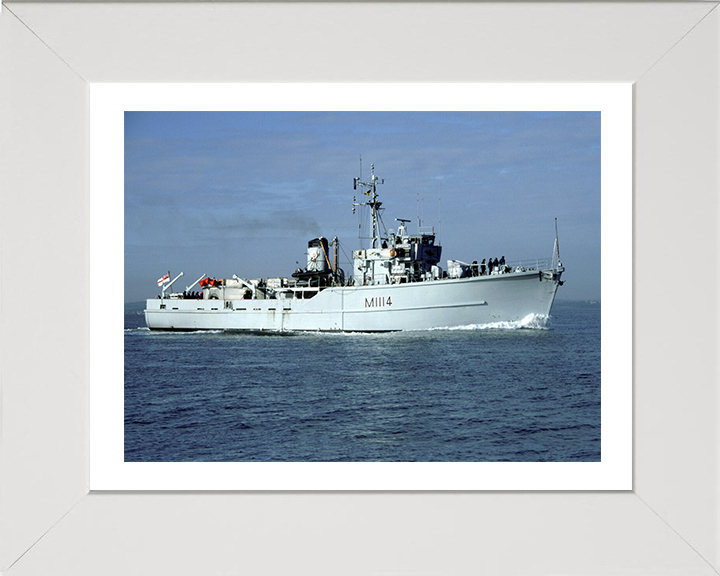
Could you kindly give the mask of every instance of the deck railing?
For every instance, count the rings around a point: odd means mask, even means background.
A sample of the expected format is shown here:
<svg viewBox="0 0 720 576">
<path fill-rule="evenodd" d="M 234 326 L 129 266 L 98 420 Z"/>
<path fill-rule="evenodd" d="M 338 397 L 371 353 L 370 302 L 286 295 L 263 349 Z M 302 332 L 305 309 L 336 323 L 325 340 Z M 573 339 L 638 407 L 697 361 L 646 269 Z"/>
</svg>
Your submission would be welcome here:
<svg viewBox="0 0 720 576">
<path fill-rule="evenodd" d="M 526 259 L 514 261 L 508 261 L 506 265 L 510 266 L 511 270 L 515 270 L 517 268 L 528 270 L 539 270 L 553 268 L 557 266 L 557 260 L 554 258 L 537 258 L 535 259 Z"/>
</svg>

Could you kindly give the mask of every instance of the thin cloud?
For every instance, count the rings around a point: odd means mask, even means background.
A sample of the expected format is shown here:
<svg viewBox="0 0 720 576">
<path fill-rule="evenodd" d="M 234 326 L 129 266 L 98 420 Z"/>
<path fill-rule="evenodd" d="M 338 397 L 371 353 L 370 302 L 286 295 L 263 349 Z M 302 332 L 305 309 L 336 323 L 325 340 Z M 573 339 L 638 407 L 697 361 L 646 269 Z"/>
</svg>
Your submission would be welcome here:
<svg viewBox="0 0 720 576">
<path fill-rule="evenodd" d="M 285 112 L 281 113 L 126 113 L 125 179 L 126 300 L 143 300 L 170 256 L 178 262 L 201 263 L 200 273 L 220 274 L 204 268 L 211 262 L 222 268 L 222 257 L 251 249 L 255 255 L 243 253 L 243 265 L 256 273 L 282 275 L 304 252 L 307 240 L 317 235 L 338 236 L 346 246 L 357 247 L 357 216 L 352 216 L 353 177 L 369 177 L 371 162 L 385 183 L 380 189 L 387 225 L 392 228 L 396 217 L 418 219 L 440 231 L 445 257 L 469 260 L 495 255 L 520 256 L 551 250 L 554 237 L 554 218 L 558 216 L 568 270 L 563 297 L 599 298 L 600 212 L 600 113 L 559 113 L 439 113 Z"/>
</svg>

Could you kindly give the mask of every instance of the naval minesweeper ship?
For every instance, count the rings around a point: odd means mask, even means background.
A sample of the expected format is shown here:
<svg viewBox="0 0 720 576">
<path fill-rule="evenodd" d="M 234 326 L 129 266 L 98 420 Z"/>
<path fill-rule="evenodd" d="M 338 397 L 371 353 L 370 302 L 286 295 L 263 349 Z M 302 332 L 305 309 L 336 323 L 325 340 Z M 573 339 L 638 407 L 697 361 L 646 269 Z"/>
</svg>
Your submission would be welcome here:
<svg viewBox="0 0 720 576">
<path fill-rule="evenodd" d="M 209 278 L 204 274 L 183 292 L 172 292 L 171 287 L 183 273 L 171 280 L 169 273 L 157 281 L 163 294 L 147 301 L 145 315 L 147 326 L 153 330 L 195 331 L 201 330 L 377 332 L 457 327 L 507 322 L 521 322 L 535 318 L 545 319 L 549 316 L 564 268 L 559 260 L 557 226 L 552 257 L 529 262 L 505 263 L 503 259 L 480 265 L 448 260 L 446 271 L 439 266 L 442 249 L 436 242 L 434 230 L 410 234 L 407 229 L 408 220 L 399 219 L 397 232 L 385 230 L 377 188 L 379 181 L 372 166 L 369 181 L 354 178 L 353 187 L 366 197 L 362 203 L 353 198 L 353 214 L 357 206 L 369 206 L 372 223 L 372 238 L 369 247 L 353 251 L 353 276 L 348 278 L 338 266 L 338 241 L 320 237 L 308 241 L 306 267 L 295 271 L 288 277 L 245 279 L 236 276 L 224 279 Z"/>
</svg>

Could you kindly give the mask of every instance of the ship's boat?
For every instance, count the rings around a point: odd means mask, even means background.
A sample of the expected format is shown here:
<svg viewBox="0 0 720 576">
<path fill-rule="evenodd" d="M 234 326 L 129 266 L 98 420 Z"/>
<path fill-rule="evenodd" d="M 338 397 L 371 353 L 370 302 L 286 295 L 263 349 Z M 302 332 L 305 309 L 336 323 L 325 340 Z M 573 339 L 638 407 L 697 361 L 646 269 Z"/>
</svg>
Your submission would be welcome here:
<svg viewBox="0 0 720 576">
<path fill-rule="evenodd" d="M 398 231 L 385 231 L 377 189 L 379 181 L 372 168 L 368 182 L 355 178 L 352 185 L 367 198 L 359 203 L 353 197 L 353 213 L 356 206 L 369 206 L 372 223 L 372 238 L 369 247 L 353 251 L 353 275 L 347 279 L 338 265 L 338 241 L 320 237 L 308 241 L 306 266 L 287 277 L 260 279 L 227 278 L 218 279 L 202 276 L 182 293 L 168 292 L 181 273 L 170 282 L 168 274 L 157 282 L 163 286 L 161 296 L 147 300 L 145 314 L 147 326 L 154 330 L 264 330 L 373 332 L 426 329 L 486 324 L 497 322 L 519 322 L 531 317 L 548 318 L 564 269 L 559 260 L 557 228 L 552 258 L 506 264 L 505 259 L 479 264 L 448 260 L 446 271 L 440 266 L 442 247 L 437 244 L 434 230 L 412 234 L 407 229 L 408 220 L 398 219 Z M 201 290 L 192 291 L 197 284 Z"/>
</svg>

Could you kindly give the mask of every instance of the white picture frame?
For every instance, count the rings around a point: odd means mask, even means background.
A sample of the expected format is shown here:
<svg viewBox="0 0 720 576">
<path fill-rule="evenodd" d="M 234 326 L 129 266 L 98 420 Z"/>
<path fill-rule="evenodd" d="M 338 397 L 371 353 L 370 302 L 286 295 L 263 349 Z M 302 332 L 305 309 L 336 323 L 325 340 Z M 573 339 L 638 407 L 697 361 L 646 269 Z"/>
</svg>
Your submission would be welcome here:
<svg viewBox="0 0 720 576">
<path fill-rule="evenodd" d="M 9 574 L 180 573 L 363 574 L 460 573 L 716 574 L 719 568 L 717 384 L 714 363 L 718 345 L 713 313 L 717 282 L 710 273 L 699 284 L 687 281 L 717 263 L 718 33 L 720 23 L 716 2 L 643 4 L 221 4 L 33 4 L 6 3 L 0 15 L 0 70 L 5 96 L 0 103 L 3 187 L 2 242 L 2 495 L 0 570 Z M 635 87 L 634 271 L 618 268 L 618 277 L 634 279 L 634 477 L 632 492 L 437 492 L 125 493 L 88 491 L 89 323 L 88 85 L 95 82 L 166 81 L 342 81 L 560 81 L 633 82 Z M 676 282 L 678 270 L 689 274 Z M 359 33 L 354 43 L 347 30 Z"/>
</svg>

